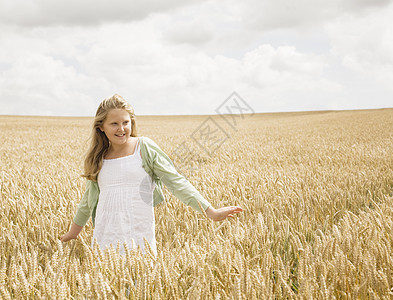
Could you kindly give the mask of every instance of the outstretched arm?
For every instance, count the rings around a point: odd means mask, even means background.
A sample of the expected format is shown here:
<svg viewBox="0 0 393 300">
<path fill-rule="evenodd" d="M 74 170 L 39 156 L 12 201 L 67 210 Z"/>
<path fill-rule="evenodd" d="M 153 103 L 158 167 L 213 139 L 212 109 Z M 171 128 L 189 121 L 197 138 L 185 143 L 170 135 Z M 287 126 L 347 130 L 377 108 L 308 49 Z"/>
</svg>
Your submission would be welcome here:
<svg viewBox="0 0 393 300">
<path fill-rule="evenodd" d="M 62 236 L 60 240 L 63 242 L 66 242 L 72 239 L 76 239 L 80 232 L 82 231 L 83 227 L 84 226 L 80 226 L 73 222 L 70 229 L 67 233 Z"/>
<path fill-rule="evenodd" d="M 190 206 L 201 213 L 205 212 L 209 218 L 215 221 L 220 221 L 232 216 L 244 210 L 241 207 L 233 206 L 214 209 L 208 201 L 202 197 L 202 196 L 190 182 L 182 175 L 177 171 L 173 163 L 166 153 L 154 142 L 150 139 L 145 137 L 141 146 L 147 154 L 145 158 L 146 164 L 149 168 L 152 174 L 150 174 L 154 179 L 155 177 L 159 179 L 168 187 L 172 194 L 184 203 Z"/>
<path fill-rule="evenodd" d="M 221 221 L 227 218 L 228 217 L 233 217 L 235 213 L 236 214 L 242 212 L 243 210 L 242 208 L 238 206 L 234 206 L 224 207 L 216 209 L 211 206 L 210 206 L 205 210 L 207 217 L 208 217 L 214 221 Z"/>
</svg>

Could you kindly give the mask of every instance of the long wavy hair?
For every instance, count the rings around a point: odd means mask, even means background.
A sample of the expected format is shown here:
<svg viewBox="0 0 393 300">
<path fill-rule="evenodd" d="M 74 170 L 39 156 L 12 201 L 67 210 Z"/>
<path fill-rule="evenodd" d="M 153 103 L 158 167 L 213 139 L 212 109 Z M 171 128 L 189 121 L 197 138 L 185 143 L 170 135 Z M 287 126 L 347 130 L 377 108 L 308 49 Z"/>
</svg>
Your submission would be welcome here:
<svg viewBox="0 0 393 300">
<path fill-rule="evenodd" d="M 86 157 L 84 163 L 84 174 L 81 176 L 89 179 L 87 180 L 97 181 L 98 174 L 102 167 L 104 157 L 110 146 L 110 142 L 106 136 L 105 133 L 100 130 L 107 117 L 108 113 L 111 109 L 124 109 L 129 113 L 131 121 L 131 137 L 137 137 L 136 123 L 134 111 L 130 104 L 125 101 L 120 95 L 114 94 L 101 102 L 97 110 L 94 121 L 92 133 L 90 138 L 91 140 L 90 146 L 86 154 Z"/>
</svg>

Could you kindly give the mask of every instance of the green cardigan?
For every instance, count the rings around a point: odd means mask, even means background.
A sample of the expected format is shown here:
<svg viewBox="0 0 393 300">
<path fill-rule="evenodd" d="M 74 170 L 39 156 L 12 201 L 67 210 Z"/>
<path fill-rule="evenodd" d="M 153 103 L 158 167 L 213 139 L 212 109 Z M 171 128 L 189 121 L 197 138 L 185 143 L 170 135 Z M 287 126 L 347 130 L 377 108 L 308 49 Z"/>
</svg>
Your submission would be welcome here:
<svg viewBox="0 0 393 300">
<path fill-rule="evenodd" d="M 201 195 L 189 181 L 176 170 L 171 160 L 159 147 L 154 141 L 147 137 L 139 137 L 140 148 L 142 159 L 142 166 L 147 173 L 152 177 L 155 187 L 153 194 L 153 207 L 165 200 L 162 188 L 162 181 L 174 195 L 183 202 L 199 212 L 202 212 L 199 206 L 199 203 L 205 211 L 211 204 L 201 196 Z M 88 180 L 85 192 L 78 206 L 76 214 L 73 220 L 78 226 L 84 226 L 91 216 L 94 226 L 97 205 L 99 197 L 99 187 L 96 181 Z"/>
</svg>

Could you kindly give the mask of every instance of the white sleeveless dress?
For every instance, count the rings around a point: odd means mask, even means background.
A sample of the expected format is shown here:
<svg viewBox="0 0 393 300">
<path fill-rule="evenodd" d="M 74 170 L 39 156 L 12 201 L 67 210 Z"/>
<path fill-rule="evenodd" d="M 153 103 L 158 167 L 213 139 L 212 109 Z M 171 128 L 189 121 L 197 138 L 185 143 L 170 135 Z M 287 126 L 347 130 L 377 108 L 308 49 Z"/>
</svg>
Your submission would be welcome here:
<svg viewBox="0 0 393 300">
<path fill-rule="evenodd" d="M 155 226 L 153 202 L 153 198 L 154 184 L 151 178 L 142 166 L 142 159 L 140 153 L 139 140 L 134 154 L 120 158 L 103 160 L 103 165 L 98 177 L 98 185 L 100 189 L 100 193 L 96 212 L 95 225 L 92 243 L 96 240 L 102 250 L 112 244 L 115 249 L 120 241 L 120 250 L 123 255 L 124 251 L 123 243 L 127 241 L 127 247 L 131 248 L 139 245 L 144 252 L 144 238 L 148 241 L 154 253 L 157 254 L 155 235 Z"/>
</svg>

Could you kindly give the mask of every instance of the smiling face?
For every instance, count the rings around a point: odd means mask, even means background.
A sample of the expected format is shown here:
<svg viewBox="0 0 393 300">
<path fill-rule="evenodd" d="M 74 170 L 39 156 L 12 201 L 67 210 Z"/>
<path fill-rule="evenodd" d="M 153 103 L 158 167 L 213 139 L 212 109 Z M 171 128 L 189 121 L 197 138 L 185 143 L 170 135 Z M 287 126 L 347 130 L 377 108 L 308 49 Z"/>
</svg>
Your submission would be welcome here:
<svg viewBox="0 0 393 300">
<path fill-rule="evenodd" d="M 131 121 L 129 113 L 123 109 L 111 109 L 108 113 L 106 118 L 103 124 L 99 129 L 104 132 L 107 137 L 112 144 L 113 145 L 121 145 L 125 144 L 129 141 L 131 134 Z"/>
</svg>

